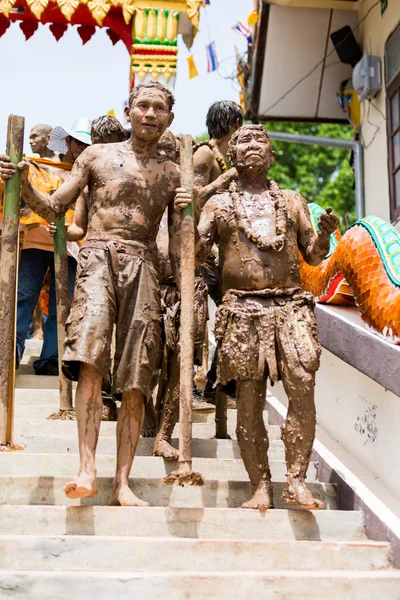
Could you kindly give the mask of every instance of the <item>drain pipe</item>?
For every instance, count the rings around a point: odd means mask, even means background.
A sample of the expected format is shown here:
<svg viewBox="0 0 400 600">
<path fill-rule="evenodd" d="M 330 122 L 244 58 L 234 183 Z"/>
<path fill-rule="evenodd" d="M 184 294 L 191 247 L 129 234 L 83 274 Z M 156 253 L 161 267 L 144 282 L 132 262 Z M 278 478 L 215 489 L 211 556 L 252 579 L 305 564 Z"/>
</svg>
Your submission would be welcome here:
<svg viewBox="0 0 400 600">
<path fill-rule="evenodd" d="M 353 141 L 334 138 L 327 138 L 316 136 L 291 134 L 282 132 L 278 132 L 268 131 L 270 138 L 274 140 L 291 143 L 295 143 L 342 148 L 354 151 L 355 192 L 356 194 L 356 217 L 358 221 L 365 216 L 364 173 L 364 160 L 362 147 L 360 141 Z"/>
</svg>

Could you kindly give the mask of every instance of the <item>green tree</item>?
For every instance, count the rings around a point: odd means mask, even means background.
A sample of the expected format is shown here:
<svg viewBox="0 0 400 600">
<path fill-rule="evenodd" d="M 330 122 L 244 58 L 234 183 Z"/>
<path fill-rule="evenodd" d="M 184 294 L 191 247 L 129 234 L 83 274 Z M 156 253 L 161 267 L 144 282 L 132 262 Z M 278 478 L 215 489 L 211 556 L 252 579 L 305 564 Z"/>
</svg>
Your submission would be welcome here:
<svg viewBox="0 0 400 600">
<path fill-rule="evenodd" d="M 350 157 L 350 151 L 343 149 L 274 141 L 273 146 L 277 154 L 275 165 L 271 168 L 270 177 L 276 180 L 281 187 L 296 190 L 309 202 L 315 202 L 325 208 L 330 205 L 341 219 L 341 225 L 342 231 L 355 221 L 355 202 L 354 175 L 349 163 Z M 351 140 L 354 131 L 351 125 L 293 123 L 283 122 L 265 122 L 267 130 L 272 131 Z"/>
<path fill-rule="evenodd" d="M 315 202 L 325 208 L 330 205 L 340 218 L 342 232 L 355 221 L 355 204 L 354 175 L 349 163 L 350 157 L 350 151 L 343 149 L 274 141 L 273 146 L 277 154 L 275 165 L 271 169 L 269 176 L 277 181 L 281 187 L 297 191 L 309 202 Z M 265 122 L 265 127 L 270 131 L 327 137 L 351 140 L 354 132 L 352 126 L 331 124 L 317 124 L 282 122 Z M 199 136 L 198 141 L 207 139 L 207 135 Z"/>
</svg>

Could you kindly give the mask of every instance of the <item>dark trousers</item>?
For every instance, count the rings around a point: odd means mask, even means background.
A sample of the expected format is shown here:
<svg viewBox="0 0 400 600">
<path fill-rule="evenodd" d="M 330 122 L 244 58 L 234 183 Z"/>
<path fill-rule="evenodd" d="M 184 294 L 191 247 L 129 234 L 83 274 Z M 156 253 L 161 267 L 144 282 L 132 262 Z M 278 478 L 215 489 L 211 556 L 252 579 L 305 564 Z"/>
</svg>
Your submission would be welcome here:
<svg viewBox="0 0 400 600">
<path fill-rule="evenodd" d="M 34 310 L 39 299 L 41 291 L 48 268 L 50 269 L 50 284 L 49 313 L 44 328 L 43 335 L 44 339 L 40 358 L 32 364 L 35 371 L 49 361 L 58 363 L 58 350 L 56 304 L 54 258 L 54 253 L 49 251 L 36 249 L 27 249 L 21 251 L 21 258 L 19 263 L 17 307 L 17 331 L 16 339 L 18 363 L 21 359 L 24 352 L 26 339 Z M 74 258 L 68 256 L 69 288 L 70 299 L 72 302 L 77 263 Z"/>
</svg>

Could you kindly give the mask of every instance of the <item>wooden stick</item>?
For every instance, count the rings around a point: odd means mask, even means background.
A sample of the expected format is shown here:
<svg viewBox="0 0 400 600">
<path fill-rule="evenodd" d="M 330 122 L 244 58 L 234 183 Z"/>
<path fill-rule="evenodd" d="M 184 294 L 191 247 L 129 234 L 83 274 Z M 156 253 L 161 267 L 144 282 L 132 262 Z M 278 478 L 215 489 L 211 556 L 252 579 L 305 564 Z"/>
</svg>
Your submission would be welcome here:
<svg viewBox="0 0 400 600">
<path fill-rule="evenodd" d="M 195 274 L 195 240 L 194 217 L 194 205 L 192 196 L 192 203 L 182 212 L 181 229 L 181 306 L 180 329 L 180 425 L 179 448 L 179 471 L 192 471 L 192 419 L 193 373 L 194 333 L 194 296 Z M 192 195 L 194 178 L 193 171 L 193 158 L 192 141 L 190 136 L 182 136 L 181 141 L 181 186 Z"/>
<path fill-rule="evenodd" d="M 15 379 L 16 325 L 16 306 L 17 302 L 19 234 L 20 202 L 20 193 L 21 175 L 18 169 L 13 177 L 5 182 L 5 186 L 3 206 L 3 229 L 0 266 L 0 376 L 0 445 L 11 444 L 13 440 Z M 13 164 L 18 164 L 22 159 L 24 131 L 24 117 L 10 115 L 8 121 L 7 144 L 7 152 Z"/>
<path fill-rule="evenodd" d="M 204 485 L 204 479 L 200 474 L 192 472 L 192 417 L 194 333 L 194 298 L 195 276 L 195 232 L 193 192 L 194 181 L 192 137 L 184 134 L 181 138 L 181 185 L 192 197 L 191 204 L 182 212 L 181 231 L 181 305 L 180 328 L 180 424 L 179 447 L 179 469 L 167 476 L 164 480 L 165 484 L 190 485 Z"/>
<path fill-rule="evenodd" d="M 65 324 L 69 314 L 70 308 L 68 271 L 68 259 L 66 239 L 65 217 L 56 222 L 57 230 L 54 237 L 54 249 L 55 279 L 57 310 L 58 357 L 59 371 L 60 412 L 60 418 L 62 418 L 62 412 L 73 410 L 72 397 L 72 383 L 62 374 L 62 358 L 64 350 L 65 330 Z"/>
</svg>

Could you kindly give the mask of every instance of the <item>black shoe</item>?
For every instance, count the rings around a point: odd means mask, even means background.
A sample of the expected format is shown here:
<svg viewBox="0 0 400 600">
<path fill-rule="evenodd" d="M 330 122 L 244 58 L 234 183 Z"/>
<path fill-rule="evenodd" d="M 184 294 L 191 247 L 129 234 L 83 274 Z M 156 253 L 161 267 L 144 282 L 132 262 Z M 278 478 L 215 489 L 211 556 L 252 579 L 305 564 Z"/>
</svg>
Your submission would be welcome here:
<svg viewBox="0 0 400 600">
<path fill-rule="evenodd" d="M 22 354 L 21 356 L 18 349 L 16 346 L 15 353 L 15 366 L 16 370 L 19 368 L 21 360 L 22 360 Z"/>
<path fill-rule="evenodd" d="M 41 375 L 50 376 L 58 376 L 59 372 L 58 363 L 57 363 L 53 361 L 48 361 L 45 363 L 40 367 L 39 367 L 35 370 L 35 374 L 41 376 Z"/>
</svg>

